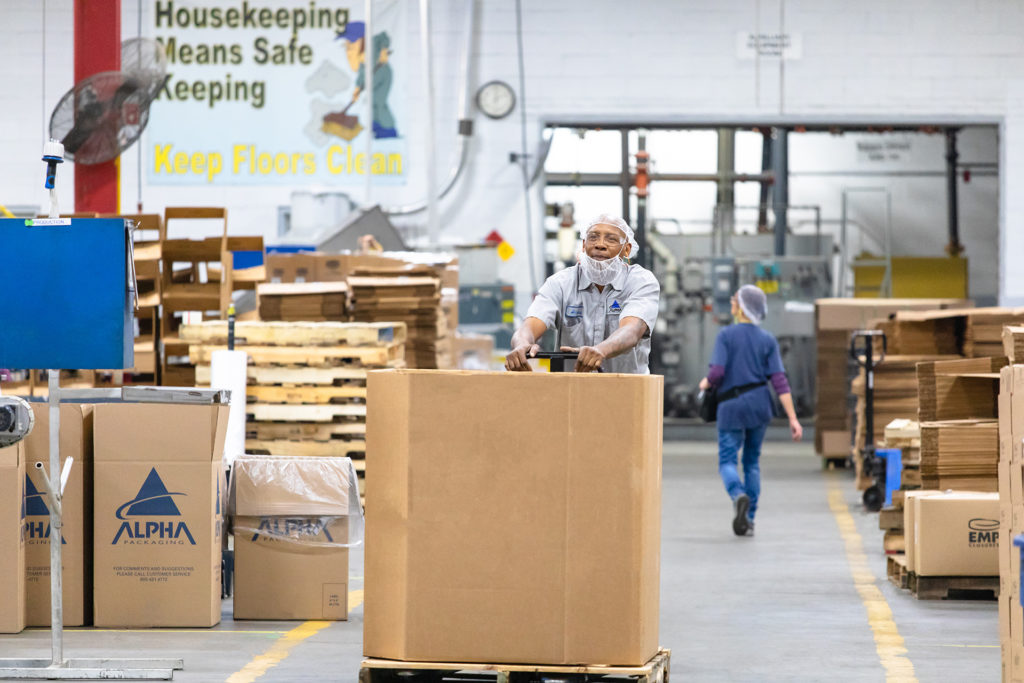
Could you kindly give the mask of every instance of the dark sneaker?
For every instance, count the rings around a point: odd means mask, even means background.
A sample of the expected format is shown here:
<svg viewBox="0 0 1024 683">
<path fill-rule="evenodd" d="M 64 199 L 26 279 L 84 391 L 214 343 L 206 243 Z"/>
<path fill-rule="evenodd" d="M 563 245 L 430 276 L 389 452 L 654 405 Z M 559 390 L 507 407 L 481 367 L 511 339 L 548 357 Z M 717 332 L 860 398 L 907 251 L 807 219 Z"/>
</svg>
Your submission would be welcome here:
<svg viewBox="0 0 1024 683">
<path fill-rule="evenodd" d="M 734 532 L 737 536 L 741 536 L 746 535 L 749 525 L 748 515 L 750 504 L 749 497 L 745 494 L 741 494 L 734 500 L 734 509 L 735 513 L 732 525 Z"/>
</svg>

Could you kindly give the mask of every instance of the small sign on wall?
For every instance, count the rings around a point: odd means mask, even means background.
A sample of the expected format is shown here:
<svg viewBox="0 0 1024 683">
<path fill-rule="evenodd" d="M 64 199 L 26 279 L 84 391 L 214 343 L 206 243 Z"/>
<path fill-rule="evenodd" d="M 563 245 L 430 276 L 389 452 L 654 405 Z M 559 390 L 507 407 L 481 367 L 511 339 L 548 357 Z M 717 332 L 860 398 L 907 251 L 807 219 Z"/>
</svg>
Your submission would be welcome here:
<svg viewBox="0 0 1024 683">
<path fill-rule="evenodd" d="M 910 159 L 913 151 L 911 139 L 907 137 L 885 138 L 877 137 L 856 140 L 857 154 L 857 160 L 861 163 L 873 163 L 902 162 Z"/>
<path fill-rule="evenodd" d="M 798 32 L 790 33 L 760 33 L 742 31 L 737 33 L 737 57 L 742 60 L 753 60 L 758 57 L 765 58 L 781 58 L 785 60 L 802 59 L 802 34 Z"/>
</svg>

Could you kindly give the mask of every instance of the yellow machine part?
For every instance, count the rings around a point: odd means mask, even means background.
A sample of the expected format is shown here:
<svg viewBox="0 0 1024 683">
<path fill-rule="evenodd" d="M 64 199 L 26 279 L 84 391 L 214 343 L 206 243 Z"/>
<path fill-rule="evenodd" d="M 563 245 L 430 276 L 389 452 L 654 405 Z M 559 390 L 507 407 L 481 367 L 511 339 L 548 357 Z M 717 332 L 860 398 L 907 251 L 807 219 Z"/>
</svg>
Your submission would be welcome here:
<svg viewBox="0 0 1024 683">
<path fill-rule="evenodd" d="M 903 256 L 892 258 L 892 285 L 891 298 L 968 298 L 968 259 L 961 257 L 918 257 Z M 881 289 L 886 267 L 877 265 L 859 265 L 855 260 L 852 265 L 854 273 L 854 297 L 873 298 L 884 296 Z M 876 262 L 875 257 L 867 257 Z"/>
</svg>

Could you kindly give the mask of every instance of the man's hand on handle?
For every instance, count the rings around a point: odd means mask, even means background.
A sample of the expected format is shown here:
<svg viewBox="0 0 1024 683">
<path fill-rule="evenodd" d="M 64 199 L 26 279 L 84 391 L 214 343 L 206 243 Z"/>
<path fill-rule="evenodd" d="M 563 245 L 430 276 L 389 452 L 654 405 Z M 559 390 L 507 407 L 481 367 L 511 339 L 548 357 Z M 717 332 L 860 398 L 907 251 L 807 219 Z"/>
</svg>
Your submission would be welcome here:
<svg viewBox="0 0 1024 683">
<path fill-rule="evenodd" d="M 564 352 L 570 352 L 579 353 L 575 367 L 575 372 L 595 372 L 600 370 L 603 362 L 606 359 L 607 355 L 596 347 L 586 346 L 578 348 L 574 347 L 562 346 L 560 350 Z"/>
<path fill-rule="evenodd" d="M 505 369 L 509 371 L 533 371 L 527 359 L 535 356 L 540 350 L 539 344 L 522 344 L 514 348 L 506 357 Z"/>
</svg>

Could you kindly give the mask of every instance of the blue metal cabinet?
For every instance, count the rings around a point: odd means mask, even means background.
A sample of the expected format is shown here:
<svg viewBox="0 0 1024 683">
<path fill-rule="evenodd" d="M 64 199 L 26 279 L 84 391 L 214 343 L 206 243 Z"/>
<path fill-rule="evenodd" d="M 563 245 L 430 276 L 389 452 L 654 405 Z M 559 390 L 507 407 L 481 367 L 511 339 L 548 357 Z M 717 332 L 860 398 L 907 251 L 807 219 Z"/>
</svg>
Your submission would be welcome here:
<svg viewBox="0 0 1024 683">
<path fill-rule="evenodd" d="M 64 219 L 55 225 L 52 219 L 0 219 L 0 368 L 39 369 L 124 369 L 133 367 L 133 309 L 134 274 L 131 265 L 130 235 L 125 219 Z"/>
</svg>

